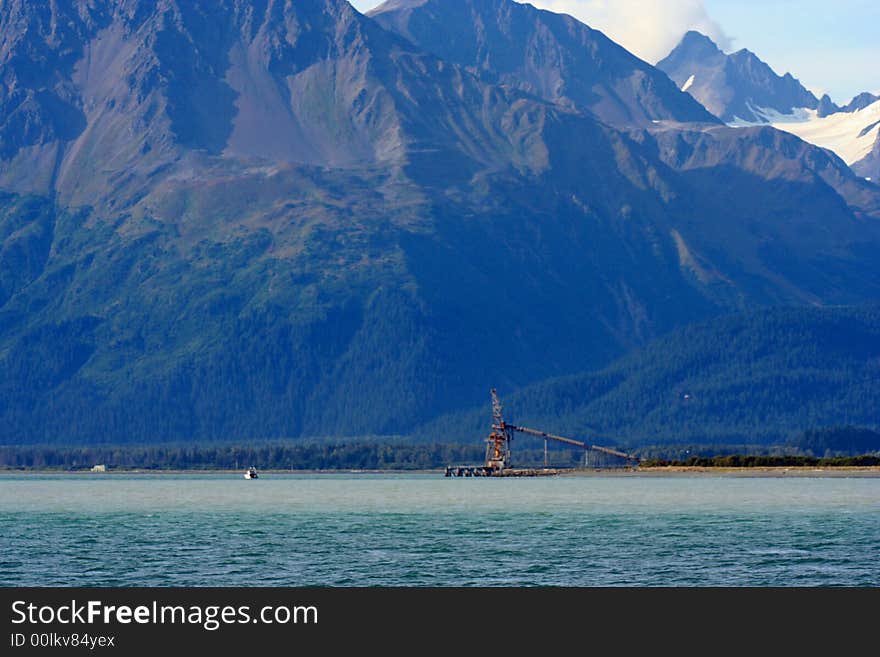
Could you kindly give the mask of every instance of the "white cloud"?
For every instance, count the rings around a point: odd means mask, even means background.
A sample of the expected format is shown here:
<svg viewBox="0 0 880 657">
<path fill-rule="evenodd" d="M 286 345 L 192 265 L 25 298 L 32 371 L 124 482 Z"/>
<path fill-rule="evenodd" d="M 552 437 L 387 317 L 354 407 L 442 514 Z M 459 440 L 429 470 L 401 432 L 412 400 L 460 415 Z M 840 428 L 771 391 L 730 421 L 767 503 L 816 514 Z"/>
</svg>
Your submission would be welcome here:
<svg viewBox="0 0 880 657">
<path fill-rule="evenodd" d="M 686 31 L 692 29 L 702 32 L 711 38 L 724 50 L 730 50 L 732 43 L 719 24 L 710 17 L 702 0 L 595 0 L 531 0 L 533 5 L 556 12 L 569 14 L 603 32 L 612 39 L 641 58 L 653 64 L 663 58 L 674 48 Z"/>
</svg>

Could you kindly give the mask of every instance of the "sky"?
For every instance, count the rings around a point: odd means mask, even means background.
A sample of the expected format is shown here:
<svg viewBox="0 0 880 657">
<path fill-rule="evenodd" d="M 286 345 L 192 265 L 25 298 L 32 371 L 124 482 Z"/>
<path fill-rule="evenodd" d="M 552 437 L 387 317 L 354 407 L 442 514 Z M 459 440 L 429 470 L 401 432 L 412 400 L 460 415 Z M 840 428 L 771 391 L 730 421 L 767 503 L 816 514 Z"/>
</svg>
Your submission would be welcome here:
<svg viewBox="0 0 880 657">
<path fill-rule="evenodd" d="M 754 52 L 779 74 L 790 72 L 817 95 L 828 93 L 837 104 L 844 104 L 861 91 L 880 92 L 880 0 L 532 0 L 531 4 L 544 9 L 571 14 L 607 35 L 646 61 L 655 63 L 669 52 L 688 29 L 696 29 L 712 37 L 725 52 L 746 48 Z M 380 0 L 352 0 L 361 12 L 381 4 Z"/>
</svg>

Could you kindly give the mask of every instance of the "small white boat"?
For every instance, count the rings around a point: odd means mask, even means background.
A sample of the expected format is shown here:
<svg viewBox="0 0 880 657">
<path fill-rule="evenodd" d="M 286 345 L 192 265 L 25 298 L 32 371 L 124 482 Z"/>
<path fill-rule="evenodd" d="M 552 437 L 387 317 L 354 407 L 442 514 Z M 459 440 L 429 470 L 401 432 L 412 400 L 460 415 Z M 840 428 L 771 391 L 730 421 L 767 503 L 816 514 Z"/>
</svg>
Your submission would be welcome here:
<svg viewBox="0 0 880 657">
<path fill-rule="evenodd" d="M 258 475 L 257 471 L 254 467 L 250 467 L 245 471 L 244 476 L 245 479 L 257 479 Z"/>
</svg>

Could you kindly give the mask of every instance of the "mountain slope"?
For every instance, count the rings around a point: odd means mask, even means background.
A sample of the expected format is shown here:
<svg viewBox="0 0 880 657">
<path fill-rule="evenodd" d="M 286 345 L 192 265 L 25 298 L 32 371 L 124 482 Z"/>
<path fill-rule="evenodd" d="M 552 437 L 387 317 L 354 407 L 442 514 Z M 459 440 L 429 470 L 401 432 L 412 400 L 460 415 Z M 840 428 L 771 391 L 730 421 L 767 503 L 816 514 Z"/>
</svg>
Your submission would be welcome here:
<svg viewBox="0 0 880 657">
<path fill-rule="evenodd" d="M 682 93 L 662 74 L 597 31 L 569 16 L 546 11 L 510 0 L 389 0 L 367 14 L 382 25 L 446 60 L 464 66 L 486 80 L 516 87 L 552 102 L 589 110 L 602 120 L 613 125 L 650 125 L 652 121 L 664 120 L 715 123 L 715 119 L 690 97 Z"/>
<path fill-rule="evenodd" d="M 846 163 L 830 151 L 816 147 L 787 132 L 768 126 L 754 126 L 739 128 L 717 127 L 691 128 L 654 128 L 644 139 L 657 144 L 657 155 L 664 163 L 688 177 L 702 171 L 706 173 L 706 184 L 718 188 L 715 193 L 726 196 L 733 188 L 720 172 L 733 170 L 763 181 L 777 181 L 802 185 L 802 193 L 824 193 L 813 187 L 813 183 L 820 183 L 834 190 L 838 200 L 827 199 L 834 205 L 867 221 L 858 223 L 857 231 L 865 235 L 873 230 L 874 220 L 880 212 L 876 187 L 855 176 Z M 790 197 L 785 200 L 793 206 L 801 204 L 798 198 Z M 824 223 L 817 216 L 820 226 Z M 843 206 L 837 205 L 842 200 Z"/>
<path fill-rule="evenodd" d="M 879 133 L 871 151 L 865 158 L 853 164 L 852 169 L 859 175 L 876 182 L 880 181 L 880 135 Z"/>
<path fill-rule="evenodd" d="M 720 318 L 680 330 L 633 353 L 602 371 L 555 379 L 503 396 L 508 421 L 605 444 L 633 446 L 668 443 L 685 444 L 780 444 L 802 431 L 825 426 L 880 426 L 880 328 L 880 310 L 876 305 L 857 308 L 806 309 L 786 308 Z M 421 436 L 482 436 L 488 423 L 486 406 L 468 413 L 443 418 L 423 429 Z"/>
<path fill-rule="evenodd" d="M 3 5 L 0 29 L 6 35 L 0 59 L 8 80 L 0 91 L 0 139 L 4 157 L 0 177 L 4 187 L 37 193 L 58 192 L 64 203 L 83 204 L 110 197 L 137 199 L 144 179 L 190 177 L 206 169 L 250 160 L 338 167 L 420 165 L 427 158 L 436 173 L 467 177 L 476 167 L 541 166 L 540 146 L 532 153 L 526 134 L 542 120 L 543 107 L 495 87 L 486 87 L 468 74 L 419 51 L 360 15 L 346 1 L 304 0 L 291 9 L 282 3 L 167 2 L 160 11 L 147 3 L 82 2 L 40 5 L 17 0 Z"/>
</svg>

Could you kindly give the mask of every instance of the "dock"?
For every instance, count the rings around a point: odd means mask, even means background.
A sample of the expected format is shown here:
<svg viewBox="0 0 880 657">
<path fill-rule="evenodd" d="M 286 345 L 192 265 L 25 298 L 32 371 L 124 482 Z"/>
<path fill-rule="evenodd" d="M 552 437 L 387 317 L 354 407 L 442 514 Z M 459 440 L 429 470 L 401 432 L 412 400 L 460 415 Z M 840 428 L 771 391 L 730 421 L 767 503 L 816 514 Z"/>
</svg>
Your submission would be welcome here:
<svg viewBox="0 0 880 657">
<path fill-rule="evenodd" d="M 495 388 L 490 391 L 492 410 L 492 419 L 491 432 L 486 440 L 486 457 L 483 465 L 450 465 L 446 467 L 445 477 L 529 477 L 552 476 L 560 474 L 564 470 L 549 468 L 548 441 L 556 442 L 583 449 L 584 453 L 583 467 L 625 467 L 638 464 L 640 460 L 637 456 L 630 455 L 618 450 L 588 443 L 538 430 L 511 424 L 504 420 L 502 405 Z M 511 468 L 511 443 L 514 432 L 530 435 L 544 440 L 544 468 Z"/>
<path fill-rule="evenodd" d="M 445 473 L 445 477 L 527 477 L 552 476 L 560 474 L 561 470 L 548 468 L 533 469 L 529 468 L 497 468 L 486 466 L 447 466 Z"/>
</svg>

